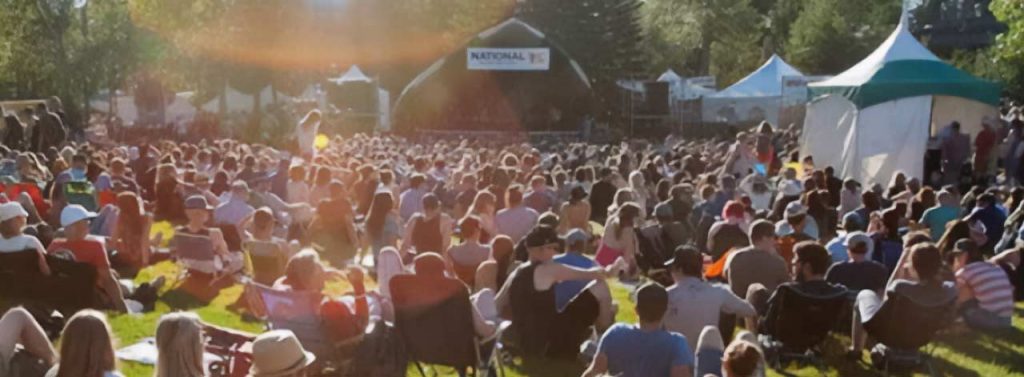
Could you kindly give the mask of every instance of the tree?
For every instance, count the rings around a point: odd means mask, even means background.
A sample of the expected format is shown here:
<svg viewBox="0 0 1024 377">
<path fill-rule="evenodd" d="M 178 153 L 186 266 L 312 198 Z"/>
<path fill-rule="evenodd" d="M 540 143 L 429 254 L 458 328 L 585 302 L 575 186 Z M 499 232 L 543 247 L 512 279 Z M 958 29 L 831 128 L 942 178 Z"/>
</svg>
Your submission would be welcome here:
<svg viewBox="0 0 1024 377">
<path fill-rule="evenodd" d="M 765 19 L 751 4 L 750 0 L 649 0 L 644 8 L 644 26 L 649 39 L 648 52 L 652 62 L 651 67 L 655 73 L 671 68 L 684 75 L 691 76 L 714 74 L 720 82 L 732 82 L 741 78 L 759 65 L 763 57 L 762 30 Z"/>
<path fill-rule="evenodd" d="M 639 10 L 642 3 L 638 0 L 601 0 L 577 1 L 525 0 L 520 3 L 519 16 L 527 22 L 541 30 L 552 40 L 566 50 L 569 55 L 579 63 L 590 79 L 596 93 L 599 108 L 606 111 L 599 116 L 604 120 L 612 116 L 619 101 L 619 93 L 615 82 L 624 77 L 640 75 L 646 72 L 639 47 L 642 41 L 642 32 Z"/>
<path fill-rule="evenodd" d="M 900 3 L 888 0 L 863 0 L 854 2 L 843 0 L 809 0 L 792 26 L 786 47 L 787 55 L 791 63 L 808 73 L 834 74 L 845 70 L 863 58 L 890 34 L 899 20 L 901 9 Z"/>
<path fill-rule="evenodd" d="M 1018 99 L 1024 97 L 1024 8 L 1018 0 L 991 0 L 990 9 L 999 21 L 1006 25 L 1007 30 L 996 38 L 996 43 L 989 49 L 982 52 L 974 61 L 981 61 L 970 70 L 976 74 L 993 79 L 1001 79 L 1005 86 L 1005 90 L 1013 97 Z"/>
</svg>

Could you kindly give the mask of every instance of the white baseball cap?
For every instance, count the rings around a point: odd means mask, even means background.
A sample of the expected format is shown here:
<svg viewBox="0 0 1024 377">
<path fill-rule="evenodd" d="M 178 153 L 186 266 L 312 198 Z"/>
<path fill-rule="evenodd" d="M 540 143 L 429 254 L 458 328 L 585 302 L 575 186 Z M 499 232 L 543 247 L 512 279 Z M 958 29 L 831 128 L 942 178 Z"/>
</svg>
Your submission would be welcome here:
<svg viewBox="0 0 1024 377">
<path fill-rule="evenodd" d="M 96 213 L 86 210 L 83 206 L 75 204 L 66 206 L 62 211 L 60 216 L 61 226 L 66 227 L 79 221 L 97 217 Z"/>
<path fill-rule="evenodd" d="M 16 217 L 28 217 L 28 214 L 21 205 L 20 203 L 16 202 L 8 202 L 0 205 L 0 222 L 9 220 Z"/>
</svg>

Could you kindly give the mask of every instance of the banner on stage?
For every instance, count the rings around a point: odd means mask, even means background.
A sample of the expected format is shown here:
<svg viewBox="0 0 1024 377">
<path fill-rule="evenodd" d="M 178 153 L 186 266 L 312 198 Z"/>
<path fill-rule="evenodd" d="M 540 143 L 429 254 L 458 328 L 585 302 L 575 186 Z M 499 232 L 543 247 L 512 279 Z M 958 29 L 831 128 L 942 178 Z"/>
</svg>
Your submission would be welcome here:
<svg viewBox="0 0 1024 377">
<path fill-rule="evenodd" d="M 467 48 L 467 69 L 473 70 L 510 71 L 547 71 L 550 67 L 550 48 Z"/>
</svg>

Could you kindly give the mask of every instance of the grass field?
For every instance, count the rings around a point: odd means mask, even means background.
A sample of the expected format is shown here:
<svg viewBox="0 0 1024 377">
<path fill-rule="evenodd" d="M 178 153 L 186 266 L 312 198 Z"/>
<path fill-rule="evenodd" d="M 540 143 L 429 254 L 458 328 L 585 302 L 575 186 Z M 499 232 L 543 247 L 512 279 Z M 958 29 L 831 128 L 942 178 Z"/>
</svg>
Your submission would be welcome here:
<svg viewBox="0 0 1024 377">
<path fill-rule="evenodd" d="M 944 376 L 1024 376 L 1024 304 L 1018 304 L 1013 329 L 997 335 L 984 335 L 968 332 L 941 334 L 935 343 L 933 365 L 937 374 Z M 260 332 L 265 328 L 263 323 L 245 321 L 238 315 L 225 308 L 241 295 L 241 287 L 237 285 L 224 290 L 207 305 L 201 306 L 195 300 L 175 291 L 166 292 L 154 312 L 141 315 L 111 315 L 111 324 L 121 345 L 128 345 L 155 334 L 156 323 L 161 315 L 173 310 L 191 310 L 196 312 L 203 320 L 216 325 L 252 332 Z M 845 336 L 836 335 L 827 341 L 824 348 L 826 362 L 831 368 L 824 374 L 830 376 L 867 376 L 876 375 L 868 365 L 845 360 L 842 355 L 849 341 Z M 577 363 L 535 362 L 517 361 L 516 365 L 506 367 L 507 376 L 541 376 L 548 377 L 579 376 L 585 366 Z M 628 287 L 614 282 L 613 294 L 620 307 L 617 320 L 634 323 L 635 317 Z M 141 283 L 161 274 L 172 281 L 178 272 L 178 268 L 168 261 L 142 271 L 137 280 Z M 121 362 L 121 369 L 127 377 L 152 377 L 152 367 L 129 362 Z M 770 371 L 769 376 L 818 376 L 823 374 L 812 367 L 799 368 L 792 366 L 784 371 Z M 330 292 L 339 293 L 346 289 L 340 282 L 329 285 Z M 436 368 L 438 375 L 454 375 L 450 369 Z M 410 375 L 418 375 L 414 370 L 410 368 Z"/>
</svg>

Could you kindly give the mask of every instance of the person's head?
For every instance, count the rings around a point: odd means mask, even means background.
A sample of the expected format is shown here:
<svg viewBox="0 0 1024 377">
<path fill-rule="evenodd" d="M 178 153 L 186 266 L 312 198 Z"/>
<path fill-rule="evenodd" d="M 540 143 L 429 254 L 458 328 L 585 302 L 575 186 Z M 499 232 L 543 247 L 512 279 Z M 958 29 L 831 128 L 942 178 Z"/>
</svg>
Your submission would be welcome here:
<svg viewBox="0 0 1024 377">
<path fill-rule="evenodd" d="M 89 233 L 91 220 L 97 216 L 97 214 L 86 210 L 82 205 L 72 204 L 67 206 L 61 211 L 60 220 L 61 225 L 64 229 L 65 237 L 69 240 L 75 241 L 84 239 Z"/>
<path fill-rule="evenodd" d="M 545 188 L 546 184 L 546 180 L 543 176 L 539 175 L 533 175 L 530 181 L 530 185 L 531 189 L 535 191 L 539 191 Z"/>
<path fill-rule="evenodd" d="M 689 277 L 703 279 L 704 272 L 703 257 L 699 250 L 690 245 L 680 245 L 674 251 L 673 258 L 665 263 L 665 267 L 669 269 L 673 277 L 678 280 L 683 277 Z"/>
<path fill-rule="evenodd" d="M 873 240 L 865 232 L 857 231 L 847 235 L 845 242 L 847 248 L 848 254 L 853 261 L 863 261 L 872 253 L 874 244 Z"/>
<path fill-rule="evenodd" d="M 957 121 L 953 121 L 950 125 L 951 130 L 955 133 L 959 133 L 961 129 L 961 126 L 959 122 Z"/>
<path fill-rule="evenodd" d="M 666 289 L 658 283 L 647 283 L 639 288 L 636 293 L 637 301 L 636 310 L 639 322 L 643 324 L 660 325 L 668 306 L 668 295 Z"/>
<path fill-rule="evenodd" d="M 60 349 L 60 366 L 56 377 L 103 377 L 107 372 L 116 371 L 116 361 L 114 355 L 114 348 L 110 328 L 104 314 L 94 310 L 89 309 L 80 311 L 71 317 L 64 329 Z"/>
<path fill-rule="evenodd" d="M 523 196 L 522 187 L 518 185 L 513 185 L 508 188 L 506 194 L 506 202 L 509 207 L 517 207 L 522 205 Z"/>
<path fill-rule="evenodd" d="M 203 352 L 202 325 L 198 316 L 191 312 L 175 312 L 162 316 L 157 326 L 156 335 L 156 345 L 158 353 L 158 357 L 155 369 L 155 377 L 201 377 L 205 375 L 203 367 Z"/>
<path fill-rule="evenodd" d="M 116 205 L 119 211 L 118 220 L 122 216 L 126 216 L 130 219 L 136 221 L 141 221 L 140 217 L 143 215 L 142 208 L 138 195 L 130 191 L 126 191 L 118 194 L 115 200 Z"/>
<path fill-rule="evenodd" d="M 559 253 L 559 248 L 561 241 L 558 236 L 557 232 L 554 228 L 543 226 L 536 226 L 525 238 L 525 245 L 529 254 L 530 260 L 540 262 L 550 261 L 555 255 Z"/>
<path fill-rule="evenodd" d="M 369 218 L 378 219 L 382 223 L 387 214 L 394 210 L 394 199 L 392 193 L 386 189 L 375 193 L 371 201 L 370 209 L 368 213 L 368 223 L 371 222 Z"/>
<path fill-rule="evenodd" d="M 660 224 L 666 224 L 674 221 L 674 211 L 672 205 L 665 202 L 663 202 L 656 205 L 654 209 L 654 215 L 657 220 Z"/>
<path fill-rule="evenodd" d="M 750 239 L 750 243 L 755 249 L 763 251 L 771 251 L 775 250 L 777 236 L 774 224 L 766 220 L 757 220 L 751 225 L 749 237 Z"/>
<path fill-rule="evenodd" d="M 211 212 L 214 208 L 208 204 L 208 202 L 204 196 L 198 195 L 193 195 L 186 199 L 184 203 L 185 212 L 191 224 L 198 225 L 204 224 L 210 219 Z"/>
<path fill-rule="evenodd" d="M 567 248 L 566 252 L 582 253 L 586 248 L 587 245 L 590 241 L 590 235 L 582 229 L 574 228 L 567 233 L 565 237 L 565 241 Z"/>
<path fill-rule="evenodd" d="M 424 184 L 426 180 L 426 176 L 422 174 L 416 173 L 418 174 L 413 174 L 409 181 L 410 189 L 418 189 Z"/>
<path fill-rule="evenodd" d="M 324 286 L 323 268 L 318 253 L 311 249 L 303 249 L 288 259 L 285 270 L 285 276 L 290 287 L 295 290 L 320 292 Z"/>
<path fill-rule="evenodd" d="M 488 191 L 479 191 L 475 197 L 470 212 L 477 215 L 488 214 L 492 215 L 495 210 L 496 202 L 496 198 L 494 194 Z"/>
<path fill-rule="evenodd" d="M 951 193 L 951 192 L 944 190 L 938 192 L 937 197 L 937 203 L 944 207 L 952 207 L 957 205 L 956 200 L 956 196 Z"/>
<path fill-rule="evenodd" d="M 266 233 L 268 234 L 272 232 L 276 224 L 276 220 L 270 208 L 266 207 L 261 207 L 254 212 L 253 217 L 253 227 L 256 232 L 261 233 Z"/>
<path fill-rule="evenodd" d="M 494 260 L 501 261 L 509 257 L 514 252 L 515 245 L 511 238 L 505 235 L 497 235 L 491 241 L 491 256 Z"/>
<path fill-rule="evenodd" d="M 427 193 L 422 198 L 422 204 L 424 212 L 427 216 L 434 216 L 440 212 L 440 202 L 437 196 L 431 193 Z"/>
<path fill-rule="evenodd" d="M 443 277 L 445 276 L 446 265 L 444 259 L 440 255 L 435 252 L 418 253 L 413 262 L 415 273 L 418 276 Z"/>
<path fill-rule="evenodd" d="M 814 241 L 804 241 L 797 243 L 794 247 L 794 258 L 791 264 L 793 269 L 793 274 L 797 281 L 801 281 L 822 280 L 832 261 L 831 257 L 825 247 Z"/>
<path fill-rule="evenodd" d="M 460 220 L 458 225 L 459 229 L 459 236 L 464 240 L 478 240 L 479 238 L 481 227 L 479 217 L 472 215 L 468 215 Z"/>
<path fill-rule="evenodd" d="M 0 205 L 0 233 L 3 237 L 8 238 L 21 234 L 26 224 L 28 215 L 20 203 L 16 202 L 9 202 Z"/>
<path fill-rule="evenodd" d="M 807 215 L 807 208 L 797 200 L 788 204 L 785 209 L 784 216 L 785 221 L 790 225 L 795 232 L 801 232 L 805 223 Z"/>
<path fill-rule="evenodd" d="M 616 239 L 621 236 L 622 229 L 637 226 L 637 219 L 641 214 L 641 208 L 635 203 L 631 202 L 627 202 L 619 208 L 617 216 L 620 224 L 616 230 Z"/>
<path fill-rule="evenodd" d="M 862 231 L 865 230 L 864 222 L 860 215 L 853 212 L 851 212 L 844 215 L 842 221 L 842 227 L 845 231 L 850 232 Z"/>
<path fill-rule="evenodd" d="M 306 171 L 304 165 L 296 165 L 289 168 L 289 179 L 292 181 L 296 181 L 300 182 L 306 180 Z"/>
<path fill-rule="evenodd" d="M 240 201 L 248 201 L 249 197 L 249 188 L 247 183 L 239 180 L 234 182 L 231 186 L 231 200 Z"/>
<path fill-rule="evenodd" d="M 259 335 L 255 339 L 252 344 L 253 361 L 249 373 L 249 377 L 306 377 L 306 370 L 316 359 L 314 354 L 305 350 L 295 335 L 289 330 L 272 330 Z"/>
<path fill-rule="evenodd" d="M 899 223 L 900 219 L 900 211 L 895 208 L 889 208 L 882 212 L 882 224 L 886 232 L 889 236 L 893 236 L 898 234 Z"/>
<path fill-rule="evenodd" d="M 942 266 L 942 262 L 940 253 L 937 247 L 931 243 L 920 243 L 910 249 L 911 256 L 910 263 L 911 270 L 920 282 L 933 282 L 941 280 L 938 275 Z"/>
<path fill-rule="evenodd" d="M 976 205 L 977 208 L 986 208 L 991 207 L 995 205 L 997 201 L 996 195 L 989 193 L 985 193 L 978 197 Z"/>
<path fill-rule="evenodd" d="M 760 365 L 764 363 L 764 356 L 760 348 L 756 345 L 750 342 L 742 340 L 738 340 L 733 342 L 725 349 L 722 360 L 722 368 L 725 377 L 754 377 Z"/>
<path fill-rule="evenodd" d="M 869 190 L 865 191 L 861 194 L 862 205 L 868 210 L 873 211 L 880 209 L 881 205 L 880 199 L 878 194 L 873 191 Z"/>
<path fill-rule="evenodd" d="M 977 243 L 969 239 L 962 239 L 957 241 L 952 252 L 953 258 L 953 266 L 954 270 L 958 270 L 969 264 L 984 261 L 985 257 Z"/>
<path fill-rule="evenodd" d="M 578 185 L 571 188 L 569 202 L 573 204 L 578 203 L 585 199 L 588 195 L 585 188 L 580 185 Z"/>
<path fill-rule="evenodd" d="M 727 221 L 736 221 L 743 220 L 745 217 L 746 209 L 742 202 L 729 200 L 723 208 L 722 214 L 722 218 Z"/>
</svg>

